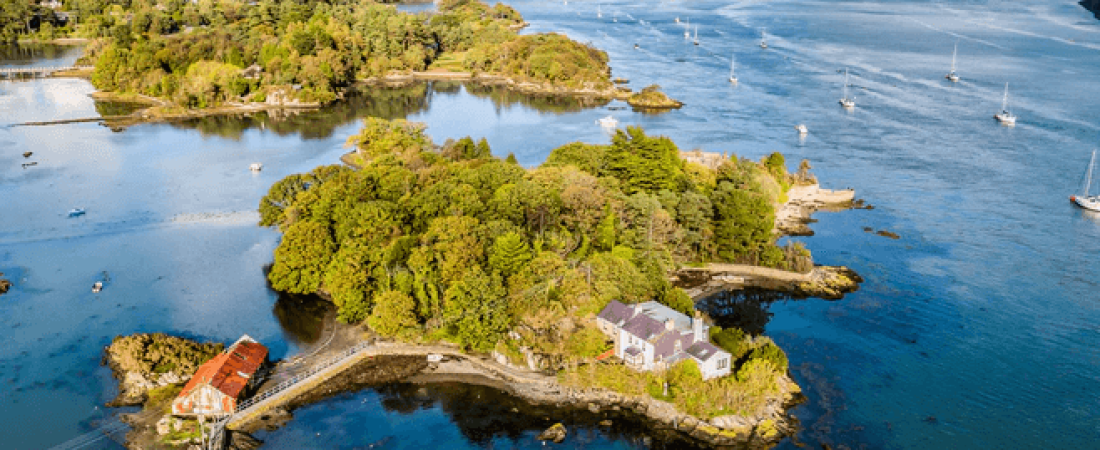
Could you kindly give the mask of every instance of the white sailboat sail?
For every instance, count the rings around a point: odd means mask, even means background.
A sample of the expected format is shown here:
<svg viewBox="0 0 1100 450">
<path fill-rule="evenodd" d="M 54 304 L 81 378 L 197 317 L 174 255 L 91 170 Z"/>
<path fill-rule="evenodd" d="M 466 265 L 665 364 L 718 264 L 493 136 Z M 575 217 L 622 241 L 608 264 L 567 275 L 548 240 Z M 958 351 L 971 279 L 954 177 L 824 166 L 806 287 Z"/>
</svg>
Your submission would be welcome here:
<svg viewBox="0 0 1100 450">
<path fill-rule="evenodd" d="M 767 48 L 768 46 L 766 39 L 766 28 L 763 28 L 761 34 L 761 38 L 760 47 L 763 48 Z"/>
<path fill-rule="evenodd" d="M 698 27 L 696 24 L 695 29 L 695 33 L 693 41 L 695 45 L 699 45 L 698 34 Z"/>
<path fill-rule="evenodd" d="M 944 77 L 951 81 L 955 82 L 959 81 L 959 77 L 956 72 L 956 67 L 957 49 L 958 45 L 956 41 L 953 53 L 950 72 Z"/>
<path fill-rule="evenodd" d="M 845 79 L 843 89 L 843 95 L 839 102 L 843 108 L 854 108 L 855 104 L 854 100 L 849 97 L 848 89 L 849 83 L 849 75 L 847 67 L 845 70 Z"/>
<path fill-rule="evenodd" d="M 1008 125 L 1014 125 L 1016 121 L 1016 116 L 1011 113 L 1007 108 L 1007 100 L 1008 84 L 1006 81 L 1004 94 L 1002 102 L 1002 108 L 1000 112 L 994 116 L 997 120 L 1003 124 Z"/>
<path fill-rule="evenodd" d="M 1091 186 L 1093 179 L 1096 160 L 1096 150 L 1093 150 L 1089 165 L 1086 171 L 1085 182 L 1082 188 L 1080 195 L 1074 195 L 1070 196 L 1070 200 L 1079 206 L 1086 209 L 1094 211 L 1100 211 L 1100 194 L 1096 195 L 1091 195 Z"/>
<path fill-rule="evenodd" d="M 729 80 L 732 84 L 737 82 L 737 78 L 735 74 L 735 56 L 731 56 L 731 64 L 730 69 Z"/>
</svg>

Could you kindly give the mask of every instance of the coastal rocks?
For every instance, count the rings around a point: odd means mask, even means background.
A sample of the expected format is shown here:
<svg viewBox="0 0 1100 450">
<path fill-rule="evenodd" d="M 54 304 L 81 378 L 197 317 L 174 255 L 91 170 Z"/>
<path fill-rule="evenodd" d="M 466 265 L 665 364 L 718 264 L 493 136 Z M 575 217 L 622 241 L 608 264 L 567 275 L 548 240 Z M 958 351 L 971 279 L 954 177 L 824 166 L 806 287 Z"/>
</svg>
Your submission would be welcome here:
<svg viewBox="0 0 1100 450">
<path fill-rule="evenodd" d="M 258 418 L 254 428 L 258 429 L 262 428 L 268 431 L 274 431 L 288 422 L 293 419 L 293 415 L 287 408 L 278 407 L 267 411 Z"/>
<path fill-rule="evenodd" d="M 0 295 L 1 295 L 8 292 L 12 285 L 12 284 L 9 280 L 2 278 L 0 278 Z M 0 276 L 3 276 L 3 273 L 0 273 Z"/>
<path fill-rule="evenodd" d="M 797 284 L 791 292 L 795 297 L 818 297 L 829 300 L 836 300 L 842 298 L 847 293 L 856 291 L 863 280 L 854 270 L 843 266 L 817 266 L 811 274 L 811 280 Z"/>
<path fill-rule="evenodd" d="M 683 103 L 670 98 L 660 90 L 660 86 L 656 85 L 651 85 L 632 95 L 627 99 L 627 103 L 637 110 L 643 110 L 658 111 L 672 109 L 676 109 L 682 107 Z"/>
<path fill-rule="evenodd" d="M 108 406 L 129 406 L 143 403 L 148 392 L 159 387 L 186 382 L 200 365 L 219 353 L 225 347 L 221 344 L 203 344 L 183 338 L 159 334 L 139 334 L 116 337 L 106 349 L 105 360 L 120 383 L 118 397 L 108 403 Z"/>
<path fill-rule="evenodd" d="M 833 190 L 821 189 L 819 185 L 815 183 L 813 184 L 792 186 L 787 193 L 788 200 L 777 208 L 774 231 L 780 235 L 791 236 L 813 236 L 813 231 L 806 225 L 813 222 L 811 215 L 820 210 L 833 211 L 847 209 L 853 206 L 854 190 Z"/>
<path fill-rule="evenodd" d="M 876 235 L 885 237 L 896 240 L 901 238 L 898 234 L 885 230 L 880 230 L 875 233 Z"/>
<path fill-rule="evenodd" d="M 537 439 L 545 441 L 550 440 L 555 443 L 559 443 L 563 442 L 567 434 L 567 430 L 564 425 L 560 423 L 557 423 L 545 430 L 537 436 Z"/>
</svg>

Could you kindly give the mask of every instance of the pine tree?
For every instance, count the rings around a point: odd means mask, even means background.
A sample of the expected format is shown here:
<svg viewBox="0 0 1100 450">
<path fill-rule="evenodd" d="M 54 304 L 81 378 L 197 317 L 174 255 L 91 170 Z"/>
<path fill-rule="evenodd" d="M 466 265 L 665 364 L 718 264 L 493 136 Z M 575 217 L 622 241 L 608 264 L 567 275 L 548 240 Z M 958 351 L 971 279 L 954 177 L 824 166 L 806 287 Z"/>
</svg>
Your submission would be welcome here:
<svg viewBox="0 0 1100 450">
<path fill-rule="evenodd" d="M 596 246 L 601 250 L 607 251 L 611 249 L 615 246 L 617 233 L 616 232 L 616 225 L 618 220 L 613 210 L 607 206 L 603 217 L 597 226 L 596 233 Z"/>
<path fill-rule="evenodd" d="M 521 235 L 515 232 L 511 232 L 498 237 L 495 241 L 490 251 L 489 264 L 492 269 L 503 276 L 507 277 L 518 272 L 532 257 L 530 248 Z"/>
</svg>

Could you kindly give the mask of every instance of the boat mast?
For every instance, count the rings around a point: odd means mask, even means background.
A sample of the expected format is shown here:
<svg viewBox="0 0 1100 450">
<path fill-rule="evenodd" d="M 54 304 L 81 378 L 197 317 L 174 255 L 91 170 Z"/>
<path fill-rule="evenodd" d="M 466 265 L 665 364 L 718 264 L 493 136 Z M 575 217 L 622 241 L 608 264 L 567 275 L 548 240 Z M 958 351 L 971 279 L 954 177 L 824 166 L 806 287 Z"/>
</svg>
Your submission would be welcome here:
<svg viewBox="0 0 1100 450">
<path fill-rule="evenodd" d="M 843 98 L 844 100 L 848 100 L 848 91 L 849 77 L 848 70 L 846 67 L 845 72 L 845 80 L 843 88 Z"/>
<path fill-rule="evenodd" d="M 1008 83 L 1006 82 L 1005 86 L 1005 90 L 1003 98 L 1002 107 L 1002 112 L 1007 112 L 1007 93 Z"/>
<path fill-rule="evenodd" d="M 1092 154 L 1086 176 L 1086 181 L 1085 188 L 1083 194 L 1084 197 L 1088 197 L 1091 186 L 1091 179 L 1096 157 L 1096 150 L 1094 150 Z"/>
<path fill-rule="evenodd" d="M 957 48 L 957 44 L 956 42 L 953 54 L 951 66 L 951 73 L 954 73 L 956 69 L 956 64 Z"/>
<path fill-rule="evenodd" d="M 731 63 L 730 76 L 732 79 L 735 75 L 735 56 L 731 56 Z"/>
</svg>

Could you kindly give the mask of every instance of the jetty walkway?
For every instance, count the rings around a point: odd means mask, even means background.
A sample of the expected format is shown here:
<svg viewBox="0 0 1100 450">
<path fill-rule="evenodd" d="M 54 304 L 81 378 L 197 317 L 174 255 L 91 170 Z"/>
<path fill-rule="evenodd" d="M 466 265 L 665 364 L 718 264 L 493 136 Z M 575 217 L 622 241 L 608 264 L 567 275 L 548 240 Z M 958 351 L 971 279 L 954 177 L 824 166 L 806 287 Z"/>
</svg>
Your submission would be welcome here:
<svg viewBox="0 0 1100 450">
<path fill-rule="evenodd" d="M 18 67 L 0 68 L 0 79 L 31 78 L 49 77 L 57 72 L 64 72 L 86 70 L 92 70 L 95 66 L 55 66 L 53 67 Z"/>
<path fill-rule="evenodd" d="M 213 425 L 206 448 L 210 450 L 223 450 L 226 445 L 226 430 L 238 429 L 257 419 L 270 410 L 282 406 L 326 381 L 366 359 L 381 356 L 424 356 L 435 355 L 464 360 L 476 366 L 487 374 L 520 383 L 547 383 L 554 378 L 533 373 L 520 371 L 464 353 L 460 349 L 446 346 L 433 346 L 392 343 L 361 342 L 328 358 L 324 361 L 294 370 L 290 377 L 260 392 L 237 405 L 235 413 L 221 419 Z"/>
</svg>

